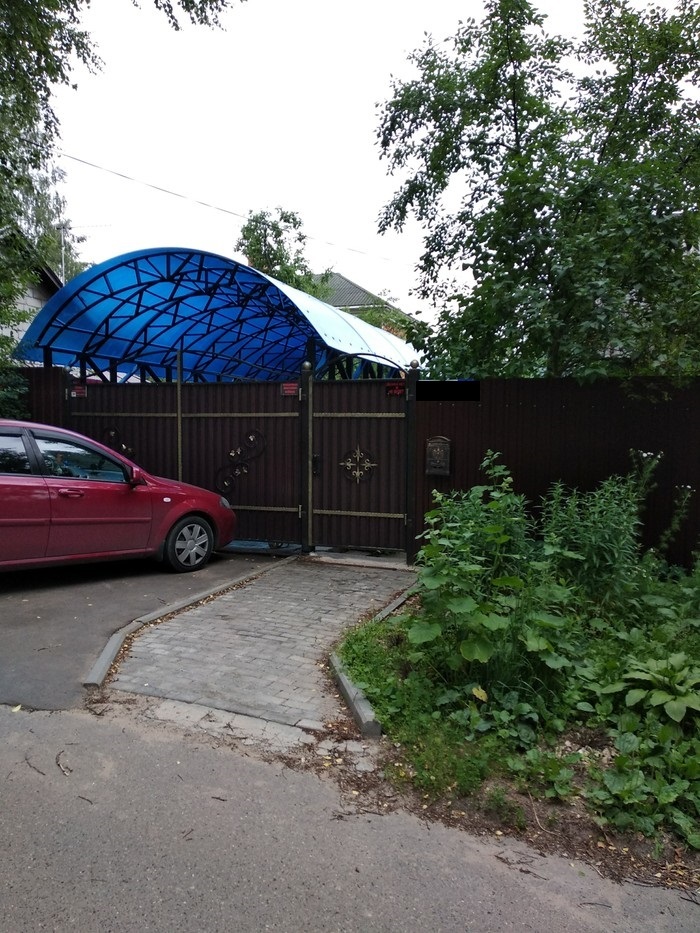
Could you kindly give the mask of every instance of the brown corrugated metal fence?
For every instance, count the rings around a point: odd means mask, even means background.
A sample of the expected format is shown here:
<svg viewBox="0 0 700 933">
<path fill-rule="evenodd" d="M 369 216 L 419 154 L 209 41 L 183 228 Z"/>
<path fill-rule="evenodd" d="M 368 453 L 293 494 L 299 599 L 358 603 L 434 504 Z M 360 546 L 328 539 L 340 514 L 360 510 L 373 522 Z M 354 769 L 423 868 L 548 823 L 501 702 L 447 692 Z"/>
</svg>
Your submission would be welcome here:
<svg viewBox="0 0 700 933">
<path fill-rule="evenodd" d="M 448 382 L 433 400 L 412 402 L 413 373 L 404 381 L 315 382 L 307 400 L 296 384 L 73 384 L 60 369 L 30 371 L 32 412 L 35 419 L 65 424 L 127 453 L 148 470 L 224 491 L 238 511 L 240 538 L 338 546 L 417 550 L 414 535 L 423 530 L 423 515 L 431 506 L 433 490 L 467 489 L 485 479 L 479 467 L 487 450 L 499 451 L 515 477 L 515 488 L 536 504 L 554 480 L 589 490 L 611 473 L 625 473 L 631 468 L 630 449 L 664 453 L 645 515 L 645 540 L 652 544 L 671 519 L 675 486 L 688 485 L 700 490 L 700 435 L 697 412 L 700 401 L 700 379 L 681 389 L 603 380 L 585 386 L 569 380 L 484 380 L 475 387 L 478 400 L 469 401 Z M 700 493 L 695 493 L 687 519 L 671 552 L 672 559 L 689 564 L 700 535 Z M 426 475 L 426 445 L 432 437 L 449 441 L 448 475 Z"/>
<path fill-rule="evenodd" d="M 480 465 L 488 450 L 498 451 L 513 474 L 515 489 L 536 504 L 555 480 L 589 491 L 610 474 L 626 474 L 632 467 L 630 449 L 664 454 L 656 476 L 657 487 L 650 497 L 644 517 L 646 543 L 654 543 L 667 527 L 673 511 L 674 487 L 689 484 L 699 491 L 692 498 L 690 512 L 670 553 L 675 560 L 688 562 L 700 536 L 700 379 L 681 389 L 661 388 L 648 383 L 627 384 L 611 380 L 582 385 L 573 380 L 482 380 L 477 401 L 449 401 L 450 391 L 445 391 L 445 401 L 420 402 L 416 406 L 415 460 L 417 477 L 412 506 L 418 521 L 431 506 L 433 490 L 467 489 L 485 481 Z M 451 441 L 451 468 L 448 476 L 426 475 L 426 440 L 438 435 Z"/>
</svg>

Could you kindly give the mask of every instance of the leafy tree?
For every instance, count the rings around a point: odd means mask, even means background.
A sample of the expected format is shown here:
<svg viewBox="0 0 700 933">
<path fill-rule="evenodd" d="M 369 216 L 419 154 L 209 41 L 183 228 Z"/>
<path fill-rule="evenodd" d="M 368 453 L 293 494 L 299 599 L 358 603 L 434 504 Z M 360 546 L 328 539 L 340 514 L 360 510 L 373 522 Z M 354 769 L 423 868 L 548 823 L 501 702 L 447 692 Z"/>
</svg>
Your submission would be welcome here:
<svg viewBox="0 0 700 933">
<path fill-rule="evenodd" d="M 382 329 L 406 341 L 409 330 L 414 323 L 412 318 L 394 306 L 388 301 L 380 300 L 375 303 L 353 311 L 353 314 L 372 326 Z"/>
<path fill-rule="evenodd" d="M 55 272 L 59 274 L 64 281 L 68 281 L 84 269 L 86 264 L 80 261 L 78 254 L 78 246 L 85 238 L 74 233 L 66 214 L 66 200 L 58 193 L 57 186 L 64 176 L 64 171 L 54 166 L 49 166 L 45 172 L 34 175 L 32 190 L 25 193 L 22 199 L 21 229 L 34 249 L 37 262 L 48 266 Z"/>
<path fill-rule="evenodd" d="M 265 210 L 250 212 L 233 249 L 245 256 L 250 266 L 285 283 L 321 299 L 328 295 L 327 281 L 330 273 L 325 273 L 319 277 L 315 276 L 308 265 L 304 251 L 307 238 L 302 229 L 303 222 L 297 213 L 278 207 L 275 214 Z"/>
<path fill-rule="evenodd" d="M 19 308 L 18 300 L 32 280 L 31 271 L 33 261 L 31 248 L 23 236 L 15 229 L 9 226 L 0 228 L 0 383 L 2 370 L 8 363 L 16 342 L 13 335 L 16 328 L 27 320 L 27 312 Z"/>
<path fill-rule="evenodd" d="M 88 33 L 80 27 L 80 16 L 91 0 L 0 0 L 0 328 L 16 323 L 16 301 L 31 280 L 37 259 L 19 232 L 26 228 L 23 211 L 28 201 L 41 202 L 42 192 L 36 193 L 37 183 L 49 173 L 51 154 L 60 126 L 51 104 L 53 88 L 71 84 L 74 62 L 94 70 L 100 67 L 100 60 L 93 48 Z M 164 13 L 170 25 L 177 30 L 180 26 L 178 12 L 193 22 L 205 25 L 218 25 L 218 15 L 233 4 L 229 0 L 152 0 L 156 7 Z M 2 341 L 0 358 L 6 348 Z"/>
<path fill-rule="evenodd" d="M 546 34 L 543 17 L 528 0 L 487 0 L 484 21 L 467 20 L 446 44 L 427 43 L 410 57 L 419 71 L 416 79 L 393 85 L 393 98 L 383 106 L 379 135 L 382 154 L 404 181 L 380 217 L 380 229 L 401 228 L 411 214 L 424 226 L 424 251 L 419 262 L 420 294 L 442 305 L 436 326 L 425 330 L 421 345 L 435 374 L 441 376 L 647 374 L 683 375 L 700 372 L 700 97 L 700 9 L 696 0 L 680 0 L 672 12 L 651 7 L 637 12 L 627 0 L 584 0 L 585 34 L 578 42 Z"/>
<path fill-rule="evenodd" d="M 0 362 L 0 417 L 25 419 L 30 416 L 28 405 L 29 388 L 28 383 L 18 367 Z"/>
</svg>

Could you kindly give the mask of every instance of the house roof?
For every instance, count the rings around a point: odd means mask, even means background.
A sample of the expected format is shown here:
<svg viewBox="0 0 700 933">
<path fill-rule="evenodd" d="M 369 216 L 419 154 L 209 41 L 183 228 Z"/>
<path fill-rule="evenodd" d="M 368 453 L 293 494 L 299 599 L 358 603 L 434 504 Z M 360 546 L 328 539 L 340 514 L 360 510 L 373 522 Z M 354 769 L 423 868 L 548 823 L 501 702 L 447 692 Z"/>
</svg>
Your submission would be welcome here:
<svg viewBox="0 0 700 933">
<path fill-rule="evenodd" d="M 47 265 L 41 265 L 38 269 L 38 274 L 42 285 L 52 294 L 56 292 L 62 287 L 62 283 L 61 279 L 51 267 Z"/>
<path fill-rule="evenodd" d="M 87 363 L 92 368 L 106 373 L 116 367 L 122 379 L 146 369 L 156 378 L 169 378 L 180 369 L 183 381 L 282 380 L 297 378 L 304 362 L 312 359 L 316 376 L 323 375 L 335 362 L 356 360 L 352 375 L 366 373 L 367 364 L 380 364 L 388 376 L 407 369 L 416 353 L 409 344 L 334 307 L 233 260 L 219 255 L 185 248 L 155 248 L 125 254 L 89 268 L 66 284 L 37 315 L 14 353 L 19 359 L 41 361 L 50 358 L 54 364 L 72 367 Z"/>
<path fill-rule="evenodd" d="M 390 308 L 394 307 L 391 303 L 351 281 L 341 274 L 336 272 L 331 272 L 328 280 L 322 275 L 314 276 L 318 282 L 324 280 L 329 292 L 326 302 L 336 308 L 347 309 L 358 309 L 376 305 L 382 305 Z"/>
<path fill-rule="evenodd" d="M 63 284 L 61 279 L 51 267 L 39 260 L 35 245 L 29 240 L 27 236 L 13 225 L 8 225 L 0 228 L 0 241 L 7 240 L 13 240 L 19 243 L 20 250 L 29 258 L 33 271 L 37 277 L 41 286 L 48 292 L 52 294 L 59 290 Z"/>
</svg>

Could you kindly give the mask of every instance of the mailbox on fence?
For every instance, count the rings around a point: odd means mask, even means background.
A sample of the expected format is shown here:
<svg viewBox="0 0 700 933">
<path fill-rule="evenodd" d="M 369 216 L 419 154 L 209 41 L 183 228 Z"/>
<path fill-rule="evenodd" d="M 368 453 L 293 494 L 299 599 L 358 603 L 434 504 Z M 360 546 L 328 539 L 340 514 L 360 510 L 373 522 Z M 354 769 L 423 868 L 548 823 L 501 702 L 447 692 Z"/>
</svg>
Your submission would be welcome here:
<svg viewBox="0 0 700 933">
<path fill-rule="evenodd" d="M 426 475 L 440 475 L 445 476 L 450 474 L 451 450 L 451 442 L 448 438 L 440 436 L 436 436 L 426 439 Z"/>
</svg>

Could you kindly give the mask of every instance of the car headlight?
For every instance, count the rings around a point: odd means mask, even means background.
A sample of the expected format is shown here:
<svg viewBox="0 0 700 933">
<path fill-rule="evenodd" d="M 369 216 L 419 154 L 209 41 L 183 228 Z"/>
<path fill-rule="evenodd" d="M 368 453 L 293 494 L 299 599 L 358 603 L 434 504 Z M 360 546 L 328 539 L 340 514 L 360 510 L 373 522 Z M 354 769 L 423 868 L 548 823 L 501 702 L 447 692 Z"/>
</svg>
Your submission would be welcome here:
<svg viewBox="0 0 700 933">
<path fill-rule="evenodd" d="M 221 507 L 231 510 L 232 508 L 231 504 L 230 503 L 225 497 L 221 496 L 219 500 L 219 503 Z"/>
</svg>

